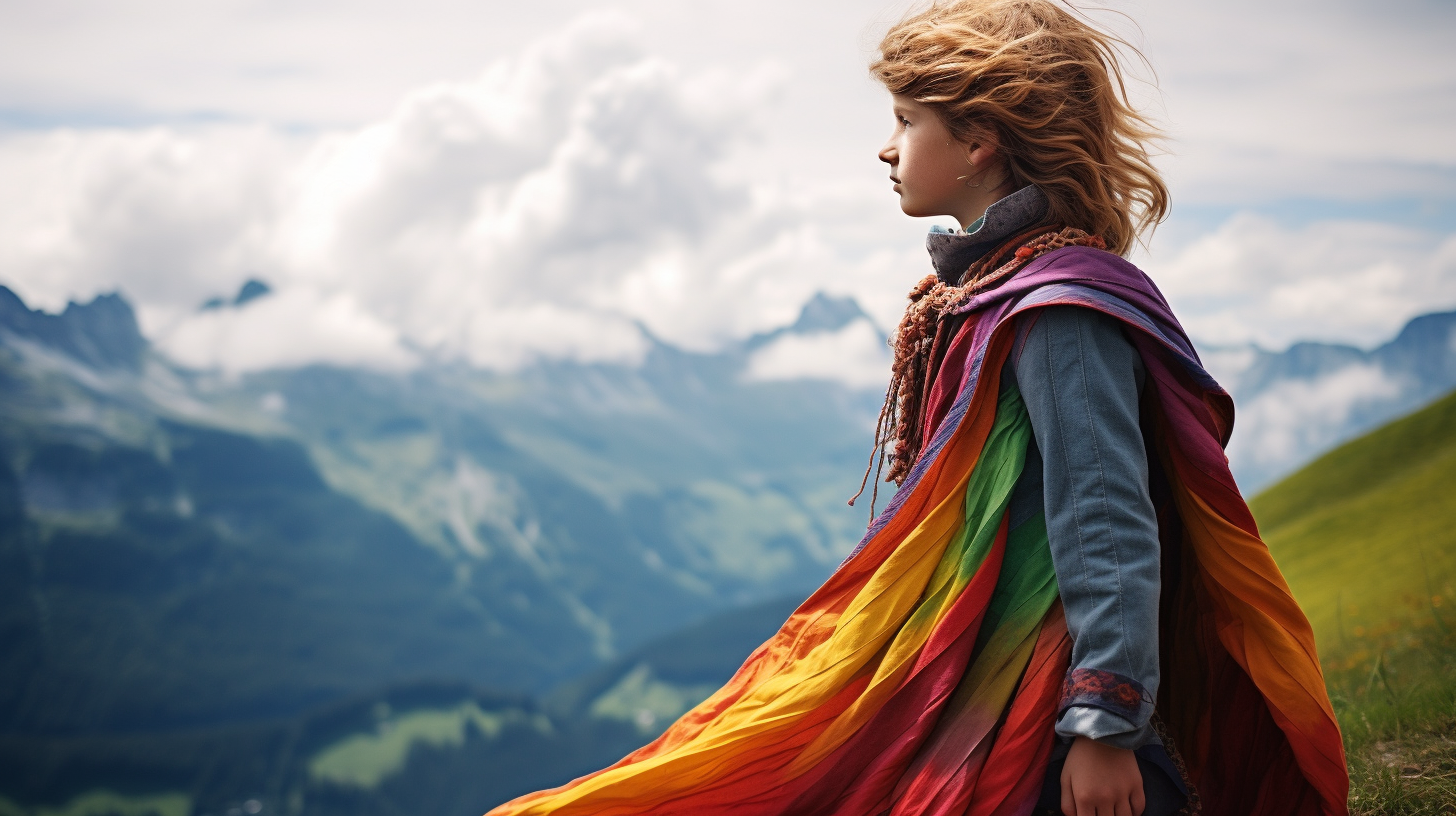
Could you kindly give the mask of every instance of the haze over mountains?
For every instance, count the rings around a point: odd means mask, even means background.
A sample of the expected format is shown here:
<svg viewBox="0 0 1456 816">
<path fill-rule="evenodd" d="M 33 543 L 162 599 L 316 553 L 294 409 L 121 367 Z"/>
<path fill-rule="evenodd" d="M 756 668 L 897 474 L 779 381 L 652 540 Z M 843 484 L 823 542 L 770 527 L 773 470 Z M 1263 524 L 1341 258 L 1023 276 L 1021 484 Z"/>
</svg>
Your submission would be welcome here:
<svg viewBox="0 0 1456 816">
<path fill-rule="evenodd" d="M 442 366 L 400 374 L 318 367 L 234 377 L 182 370 L 149 349 L 125 300 L 111 295 L 54 315 L 31 311 L 8 290 L 0 290 L 0 631 L 0 765 L 24 769 L 0 795 L 59 804 L 95 785 L 151 792 L 195 775 L 199 754 L 234 769 L 192 791 L 193 798 L 261 790 L 248 767 L 277 760 L 276 790 L 332 790 L 341 783 L 328 748 L 359 728 L 394 727 L 389 706 L 445 705 L 459 729 L 487 727 L 499 738 L 469 756 L 495 767 L 535 757 L 539 768 L 488 776 L 481 796 L 552 781 L 575 750 L 582 768 L 608 761 L 642 740 L 636 708 L 582 732 L 570 717 L 547 725 L 524 693 L 544 690 L 712 612 L 775 597 L 807 594 L 856 540 L 865 513 L 843 504 L 856 486 L 879 396 L 831 384 L 744 376 L 759 354 L 797 335 L 845 329 L 865 321 L 853 304 L 819 298 L 788 328 L 758 337 L 723 355 L 693 355 L 659 343 L 640 367 L 557 365 L 506 375 Z M 339 812 L 363 812 L 347 791 L 338 800 Z"/>
<path fill-rule="evenodd" d="M 1250 495 L 1332 447 L 1425 404 L 1456 387 L 1456 311 L 1423 315 L 1408 322 L 1395 338 L 1368 351 L 1345 344 L 1302 342 L 1278 352 L 1253 346 L 1203 349 L 1204 364 L 1235 397 L 1237 414 L 1235 430 L 1228 451 L 1239 485 Z"/>
</svg>

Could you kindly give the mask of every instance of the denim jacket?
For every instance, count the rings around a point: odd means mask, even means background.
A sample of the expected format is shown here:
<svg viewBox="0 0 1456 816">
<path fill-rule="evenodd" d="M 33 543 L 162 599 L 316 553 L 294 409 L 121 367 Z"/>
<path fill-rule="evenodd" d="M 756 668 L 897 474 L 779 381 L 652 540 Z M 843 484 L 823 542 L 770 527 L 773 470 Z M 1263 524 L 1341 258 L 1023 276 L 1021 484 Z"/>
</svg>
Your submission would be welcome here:
<svg viewBox="0 0 1456 816">
<path fill-rule="evenodd" d="M 1026 329 L 1002 377 L 1019 387 L 1034 432 L 1023 472 L 1011 495 L 1011 523 L 1044 511 L 1054 567 L 1073 645 L 1070 670 L 1063 692 L 1056 729 L 1059 736 L 1086 736 L 1121 748 L 1135 748 L 1157 740 L 1149 724 L 1159 680 L 1158 623 L 1161 554 L 1156 517 L 1148 487 L 1148 465 L 1139 418 L 1139 397 L 1144 377 L 1142 361 L 1115 319 L 1079 306 L 1046 307 Z"/>
<path fill-rule="evenodd" d="M 1024 469 L 1011 498 L 1011 526 L 1043 511 L 1058 584 L 1074 649 L 1059 708 L 1055 732 L 1065 738 L 1084 736 L 1125 749 L 1159 741 L 1149 724 L 1159 683 L 1158 622 L 1161 553 L 1156 518 L 1148 486 L 1148 464 L 1139 418 L 1139 397 L 1145 375 L 1141 359 L 1116 320 L 1080 306 L 1050 307 L 1018 320 L 1016 343 L 1001 380 L 1018 385 L 1034 432 Z M 953 282 L 974 260 L 1011 234 L 1045 217 L 1046 199 L 1035 187 L 1027 187 L 993 204 L 968 232 L 933 230 L 927 242 L 938 275 Z"/>
</svg>

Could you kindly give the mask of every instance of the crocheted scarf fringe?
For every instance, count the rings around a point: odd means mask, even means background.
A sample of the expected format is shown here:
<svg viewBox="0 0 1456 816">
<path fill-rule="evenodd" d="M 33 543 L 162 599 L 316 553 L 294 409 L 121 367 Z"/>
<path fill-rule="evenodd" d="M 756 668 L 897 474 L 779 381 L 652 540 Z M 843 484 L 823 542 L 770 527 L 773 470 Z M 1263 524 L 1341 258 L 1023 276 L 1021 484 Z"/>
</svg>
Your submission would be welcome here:
<svg viewBox="0 0 1456 816">
<path fill-rule="evenodd" d="M 876 476 L 870 511 L 873 519 L 880 474 L 889 465 L 883 481 L 902 484 L 924 447 L 924 407 L 942 355 L 955 330 L 947 328 L 948 318 L 975 294 L 998 284 L 1046 252 L 1072 245 L 1106 249 L 1103 238 L 1072 227 L 1049 231 L 1044 225 L 1015 236 L 981 257 L 952 286 L 932 274 L 919 281 L 908 295 L 909 304 L 891 342 L 893 353 L 892 377 L 878 421 L 869 462 L 858 493 L 848 502 L 852 505 L 863 494 L 873 470 Z"/>
</svg>

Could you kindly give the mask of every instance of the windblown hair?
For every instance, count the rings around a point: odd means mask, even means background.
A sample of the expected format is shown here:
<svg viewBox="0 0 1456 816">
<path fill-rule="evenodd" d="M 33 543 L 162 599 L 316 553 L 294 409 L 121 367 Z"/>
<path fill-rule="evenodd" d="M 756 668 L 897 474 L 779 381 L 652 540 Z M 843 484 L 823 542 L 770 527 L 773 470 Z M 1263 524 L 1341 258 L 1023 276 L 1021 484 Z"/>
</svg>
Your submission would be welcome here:
<svg viewBox="0 0 1456 816">
<path fill-rule="evenodd" d="M 1130 105 L 1118 50 L 1141 55 L 1126 41 L 1096 29 L 1052 0 L 940 0 L 898 22 L 884 37 L 870 72 L 892 93 L 907 96 L 935 110 L 957 140 L 969 143 L 993 134 L 1017 188 L 1034 183 L 1050 200 L 1050 223 L 1079 228 L 1102 238 L 1110 250 L 1125 255 L 1142 233 L 1165 218 L 1169 207 L 1168 190 L 1149 158 L 1147 143 L 1160 136 L 1153 124 Z"/>
</svg>

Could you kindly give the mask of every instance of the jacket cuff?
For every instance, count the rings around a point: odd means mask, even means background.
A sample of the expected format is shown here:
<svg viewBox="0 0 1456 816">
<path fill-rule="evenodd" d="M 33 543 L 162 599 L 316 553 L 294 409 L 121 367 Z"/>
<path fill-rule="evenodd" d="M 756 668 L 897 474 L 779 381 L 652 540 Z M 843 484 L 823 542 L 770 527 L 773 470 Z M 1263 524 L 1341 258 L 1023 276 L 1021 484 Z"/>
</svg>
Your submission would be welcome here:
<svg viewBox="0 0 1456 816">
<path fill-rule="evenodd" d="M 1113 672 L 1098 669 L 1078 668 L 1069 672 L 1064 683 L 1058 709 L 1058 720 L 1071 708 L 1077 706 L 1099 709 L 1115 715 L 1128 723 L 1134 728 L 1139 728 L 1146 724 L 1152 713 L 1153 703 L 1143 686 L 1132 678 Z"/>
<path fill-rule="evenodd" d="M 1072 706 L 1063 713 L 1055 725 L 1055 733 L 1062 738 L 1069 739 L 1082 736 L 1113 747 L 1132 750 L 1160 740 L 1150 723 L 1139 727 L 1121 717 L 1101 709 L 1082 706 Z"/>
</svg>

